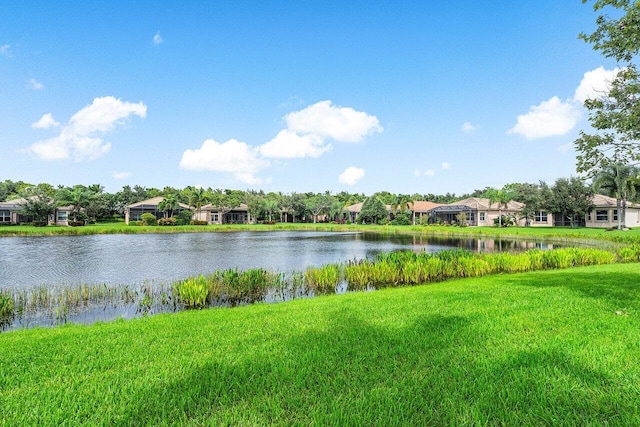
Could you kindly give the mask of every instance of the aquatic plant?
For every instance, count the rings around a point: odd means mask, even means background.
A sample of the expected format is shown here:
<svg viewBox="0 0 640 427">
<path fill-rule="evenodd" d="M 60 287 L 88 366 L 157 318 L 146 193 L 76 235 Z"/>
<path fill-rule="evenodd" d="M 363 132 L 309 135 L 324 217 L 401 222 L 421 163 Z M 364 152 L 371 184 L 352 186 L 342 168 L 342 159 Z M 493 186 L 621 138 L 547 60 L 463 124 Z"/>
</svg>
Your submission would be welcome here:
<svg viewBox="0 0 640 427">
<path fill-rule="evenodd" d="M 174 285 L 174 292 L 177 298 L 184 304 L 185 308 L 190 309 L 203 308 L 206 304 L 208 292 L 208 285 L 204 275 L 199 275 L 201 276 L 186 279 L 182 281 L 178 282 Z"/>
<path fill-rule="evenodd" d="M 309 267 L 305 272 L 305 278 L 307 286 L 316 294 L 325 294 L 334 293 L 337 286 L 341 280 L 341 272 L 340 265 L 336 264 L 327 264 L 319 268 L 313 267 Z"/>
</svg>

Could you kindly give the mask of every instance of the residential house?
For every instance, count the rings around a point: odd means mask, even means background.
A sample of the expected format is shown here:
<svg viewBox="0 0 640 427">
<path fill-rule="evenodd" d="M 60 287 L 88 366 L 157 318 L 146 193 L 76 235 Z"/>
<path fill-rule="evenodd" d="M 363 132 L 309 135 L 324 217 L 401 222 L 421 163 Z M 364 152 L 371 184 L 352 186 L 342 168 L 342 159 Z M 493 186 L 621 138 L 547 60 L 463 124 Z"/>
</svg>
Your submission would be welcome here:
<svg viewBox="0 0 640 427">
<path fill-rule="evenodd" d="M 164 212 L 158 209 L 158 205 L 165 199 L 163 197 L 160 196 L 138 202 L 125 207 L 125 221 L 127 225 L 132 221 L 140 221 L 143 213 L 151 213 L 158 219 L 164 217 Z M 186 210 L 190 210 L 189 206 L 179 202 L 177 211 Z"/>
<path fill-rule="evenodd" d="M 587 227 L 602 228 L 613 228 L 618 226 L 618 212 L 616 199 L 605 195 L 595 194 L 592 199 L 593 209 L 586 215 L 585 224 Z M 636 227 L 640 226 L 640 204 L 627 202 L 626 207 L 625 224 L 622 224 L 623 227 Z M 622 222 L 622 215 L 620 218 Z"/>
<path fill-rule="evenodd" d="M 442 206 L 442 204 L 432 202 L 428 201 L 415 201 L 409 203 L 407 207 L 412 214 L 412 221 L 414 225 L 423 223 L 423 221 L 427 221 L 429 217 L 429 211 L 437 207 Z"/>
<path fill-rule="evenodd" d="M 25 216 L 20 213 L 22 206 L 25 202 L 24 198 L 5 201 L 6 202 L 0 202 L 0 225 L 5 225 L 27 223 L 33 222 L 33 218 Z M 55 207 L 53 214 L 49 215 L 48 220 L 48 225 L 55 225 L 66 226 L 73 210 L 72 206 Z"/>
<path fill-rule="evenodd" d="M 194 214 L 194 219 L 202 221 L 207 221 L 208 224 L 246 224 L 254 222 L 254 218 L 252 218 L 248 211 L 248 206 L 242 202 L 239 206 L 230 209 L 226 208 L 217 207 L 211 204 L 203 206 L 199 211 Z"/>
<path fill-rule="evenodd" d="M 471 197 L 450 204 L 438 206 L 429 210 L 430 219 L 429 221 L 433 223 L 438 222 L 449 224 L 453 224 L 458 222 L 458 214 L 465 213 L 467 224 L 471 226 L 493 226 L 495 220 L 501 215 L 510 215 L 515 217 L 518 225 L 525 225 L 525 219 L 519 216 L 525 205 L 522 203 L 514 201 L 509 201 L 505 206 L 495 202 L 491 204 L 489 198 L 483 198 Z M 541 223 L 536 225 L 543 225 Z"/>
</svg>

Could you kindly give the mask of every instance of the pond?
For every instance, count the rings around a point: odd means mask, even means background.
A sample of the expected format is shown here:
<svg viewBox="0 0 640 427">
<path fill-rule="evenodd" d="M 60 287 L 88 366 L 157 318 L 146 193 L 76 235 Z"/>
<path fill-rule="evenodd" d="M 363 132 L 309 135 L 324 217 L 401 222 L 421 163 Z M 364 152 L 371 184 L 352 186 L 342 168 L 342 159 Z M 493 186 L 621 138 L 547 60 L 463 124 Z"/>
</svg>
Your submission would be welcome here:
<svg viewBox="0 0 640 427">
<path fill-rule="evenodd" d="M 23 289 L 38 286 L 52 286 L 86 284 L 138 284 L 157 281 L 171 281 L 231 268 L 242 270 L 257 268 L 281 272 L 304 271 L 307 267 L 370 258 L 382 252 L 405 250 L 435 252 L 451 248 L 463 248 L 474 251 L 516 251 L 534 248 L 554 248 L 552 244 L 528 241 L 467 238 L 457 238 L 357 232 L 317 232 L 275 231 L 270 232 L 188 233 L 172 234 L 104 235 L 0 238 L 0 289 Z"/>
<path fill-rule="evenodd" d="M 256 232 L 108 235 L 8 238 L 0 238 L 0 310 L 7 295 L 15 301 L 13 315 L 0 319 L 0 330 L 36 326 L 55 325 L 68 322 L 89 323 L 181 310 L 185 308 L 171 284 L 186 278 L 234 269 L 241 272 L 252 269 L 264 269 L 270 276 L 269 289 L 263 289 L 256 298 L 234 300 L 227 295 L 210 302 L 209 306 L 283 301 L 295 298 L 312 296 L 316 293 L 305 282 L 303 272 L 309 267 L 319 267 L 329 264 L 341 264 L 375 258 L 378 254 L 403 250 L 434 253 L 447 249 L 460 248 L 476 252 L 521 251 L 535 248 L 554 249 L 558 244 L 529 241 L 496 239 L 460 238 L 357 232 L 319 232 L 272 231 Z M 334 289 L 337 293 L 348 291 L 345 282 Z"/>
</svg>

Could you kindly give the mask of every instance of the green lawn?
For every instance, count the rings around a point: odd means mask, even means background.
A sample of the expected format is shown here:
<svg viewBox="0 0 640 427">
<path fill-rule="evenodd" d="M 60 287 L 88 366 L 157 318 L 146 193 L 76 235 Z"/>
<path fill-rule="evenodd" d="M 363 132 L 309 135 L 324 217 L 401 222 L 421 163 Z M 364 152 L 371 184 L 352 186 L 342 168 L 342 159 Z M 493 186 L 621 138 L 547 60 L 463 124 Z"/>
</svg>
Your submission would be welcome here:
<svg viewBox="0 0 640 427">
<path fill-rule="evenodd" d="M 280 304 L 206 310 L 84 326 L 23 330 L 0 334 L 0 425 L 268 425 L 614 425 L 625 426 L 640 425 L 640 264 L 612 265 L 460 280 L 431 285 L 299 300 Z"/>
</svg>

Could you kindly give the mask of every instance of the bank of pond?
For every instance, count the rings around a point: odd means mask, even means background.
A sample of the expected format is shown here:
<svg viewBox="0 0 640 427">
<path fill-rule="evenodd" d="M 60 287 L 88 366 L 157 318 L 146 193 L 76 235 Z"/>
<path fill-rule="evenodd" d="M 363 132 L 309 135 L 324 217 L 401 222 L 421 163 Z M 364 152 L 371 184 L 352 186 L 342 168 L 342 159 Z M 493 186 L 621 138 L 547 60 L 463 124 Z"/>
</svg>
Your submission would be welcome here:
<svg viewBox="0 0 640 427">
<path fill-rule="evenodd" d="M 477 277 L 495 274 L 514 273 L 616 263 L 640 261 L 640 246 L 635 244 L 615 249 L 583 248 L 574 247 L 549 250 L 534 249 L 517 253 L 502 252 L 498 253 L 473 252 L 463 249 L 448 249 L 433 253 L 409 251 L 380 253 L 373 258 L 326 264 L 319 267 L 310 267 L 303 271 L 289 273 L 273 272 L 262 268 L 221 270 L 167 283 L 151 282 L 135 285 L 84 284 L 69 286 L 41 286 L 25 289 L 0 290 L 0 330 L 57 325 L 69 322 L 85 323 L 143 316 L 166 312 L 217 307 L 231 307 L 248 304 L 280 302 L 301 298 L 340 293 L 376 290 L 391 287 L 411 286 L 439 282 L 456 278 Z"/>
</svg>

